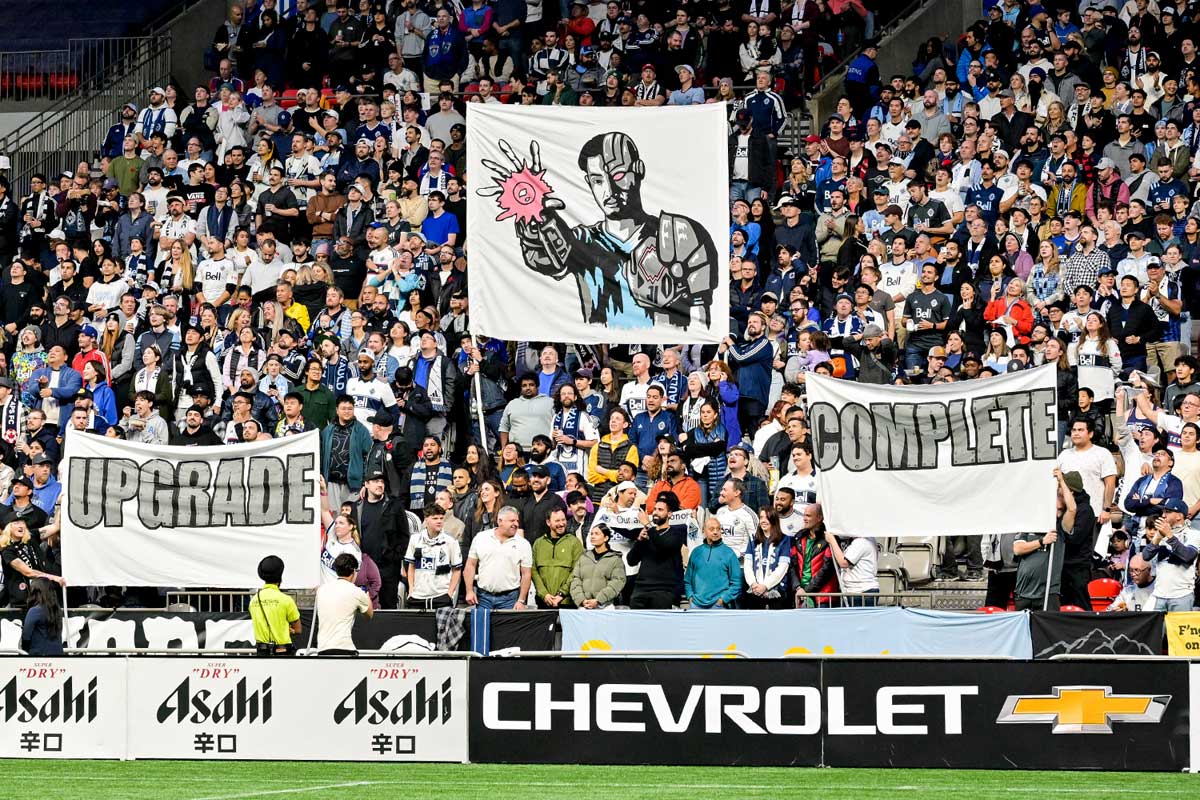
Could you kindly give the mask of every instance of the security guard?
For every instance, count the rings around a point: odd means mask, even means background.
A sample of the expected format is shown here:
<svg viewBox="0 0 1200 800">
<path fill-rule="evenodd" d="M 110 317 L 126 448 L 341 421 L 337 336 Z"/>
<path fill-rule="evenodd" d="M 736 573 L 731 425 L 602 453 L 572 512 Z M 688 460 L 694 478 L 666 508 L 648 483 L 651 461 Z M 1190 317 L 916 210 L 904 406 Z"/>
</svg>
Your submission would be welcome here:
<svg viewBox="0 0 1200 800">
<path fill-rule="evenodd" d="M 280 590 L 284 569 L 284 562 L 277 556 L 271 555 L 264 558 L 258 566 L 258 575 L 265 584 L 250 601 L 250 612 L 253 624 L 258 656 L 292 656 L 296 650 L 291 638 L 292 634 L 299 634 L 301 630 L 300 616 L 294 599 Z"/>
</svg>

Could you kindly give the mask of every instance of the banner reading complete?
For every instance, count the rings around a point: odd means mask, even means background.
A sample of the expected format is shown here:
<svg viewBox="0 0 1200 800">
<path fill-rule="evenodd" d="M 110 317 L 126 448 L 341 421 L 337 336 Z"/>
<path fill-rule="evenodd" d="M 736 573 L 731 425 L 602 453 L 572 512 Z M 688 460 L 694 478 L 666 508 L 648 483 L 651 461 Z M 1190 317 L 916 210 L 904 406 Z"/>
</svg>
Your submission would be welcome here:
<svg viewBox="0 0 1200 800">
<path fill-rule="evenodd" d="M 232 446 L 196 447 L 156 447 L 86 434 L 68 433 L 61 477 L 68 499 L 62 521 L 63 575 L 71 585 L 102 585 L 249 588 L 260 584 L 255 568 L 263 557 L 273 554 L 285 560 L 284 588 L 311 588 L 319 583 L 319 437 L 315 431 L 291 437 Z"/>
<path fill-rule="evenodd" d="M 474 189 L 468 196 L 471 256 L 483 265 L 473 277 L 472 326 L 474 331 L 502 339 L 631 344 L 718 343 L 728 332 L 728 247 L 716 245 L 727 237 L 727 110 L 723 104 L 656 109 L 539 107 L 468 104 L 468 158 Z"/>
<path fill-rule="evenodd" d="M 1050 530 L 1055 523 L 1055 460 L 1058 454 L 1055 367 L 1051 365 L 998 377 L 932 386 L 899 387 L 862 384 L 810 374 L 808 380 L 809 415 L 819 491 L 828 529 L 842 536 L 938 536 L 995 534 Z"/>
</svg>

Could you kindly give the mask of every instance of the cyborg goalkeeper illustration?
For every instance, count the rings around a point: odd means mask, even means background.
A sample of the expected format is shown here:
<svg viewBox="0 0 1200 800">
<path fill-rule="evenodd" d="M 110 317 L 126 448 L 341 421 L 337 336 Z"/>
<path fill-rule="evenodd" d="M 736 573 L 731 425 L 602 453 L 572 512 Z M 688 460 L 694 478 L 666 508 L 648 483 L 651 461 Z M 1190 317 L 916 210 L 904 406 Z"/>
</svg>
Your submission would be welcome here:
<svg viewBox="0 0 1200 800">
<path fill-rule="evenodd" d="M 655 215 L 644 210 L 640 188 L 647 172 L 632 138 L 621 132 L 607 132 L 589 139 L 578 154 L 578 165 L 604 218 L 590 225 L 570 226 L 559 213 L 566 207 L 546 181 L 537 141 L 531 142 L 529 161 L 519 156 L 505 139 L 497 143 L 511 164 L 506 166 L 487 159 L 482 162 L 493 174 L 493 184 L 477 190 L 480 196 L 493 197 L 500 210 L 497 221 L 513 218 L 524 262 L 533 271 L 560 281 L 569 276 L 576 282 L 584 321 L 620 328 L 650 328 L 664 323 L 686 329 L 693 320 L 693 309 L 702 325 L 709 326 L 712 295 L 717 285 L 719 264 L 712 237 L 695 220 L 665 211 Z"/>
</svg>

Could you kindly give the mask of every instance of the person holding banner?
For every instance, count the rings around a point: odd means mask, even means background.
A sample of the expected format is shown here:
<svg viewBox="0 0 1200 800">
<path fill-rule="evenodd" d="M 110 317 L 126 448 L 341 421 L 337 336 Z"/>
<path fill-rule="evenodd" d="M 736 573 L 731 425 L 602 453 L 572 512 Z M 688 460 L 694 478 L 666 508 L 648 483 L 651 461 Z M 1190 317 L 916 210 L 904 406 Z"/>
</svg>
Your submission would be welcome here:
<svg viewBox="0 0 1200 800">
<path fill-rule="evenodd" d="M 1090 526 L 1085 518 L 1083 525 L 1077 525 L 1077 513 L 1079 509 L 1072 486 L 1083 485 L 1078 472 L 1068 478 L 1057 468 L 1054 474 L 1058 483 L 1056 528 L 1044 534 L 1032 533 L 1020 533 L 1013 543 L 1013 552 L 1017 562 L 1017 572 L 1014 600 L 1016 610 L 1036 609 L 1058 611 L 1061 605 L 1060 596 L 1063 564 L 1066 548 L 1059 543 L 1072 531 L 1084 535 L 1094 528 L 1094 521 Z"/>
</svg>

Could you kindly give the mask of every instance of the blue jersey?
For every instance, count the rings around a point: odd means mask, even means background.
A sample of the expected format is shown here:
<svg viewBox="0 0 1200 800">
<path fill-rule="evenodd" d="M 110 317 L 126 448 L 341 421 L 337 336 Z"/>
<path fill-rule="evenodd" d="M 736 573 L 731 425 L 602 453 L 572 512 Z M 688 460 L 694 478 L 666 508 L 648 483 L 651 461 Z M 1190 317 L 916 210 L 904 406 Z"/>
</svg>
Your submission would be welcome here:
<svg viewBox="0 0 1200 800">
<path fill-rule="evenodd" d="M 981 217 L 985 219 L 990 226 L 994 226 L 1000 215 L 1000 203 L 1004 191 L 998 186 L 985 187 L 980 183 L 968 190 L 965 201 L 966 205 L 978 205 Z"/>
</svg>

